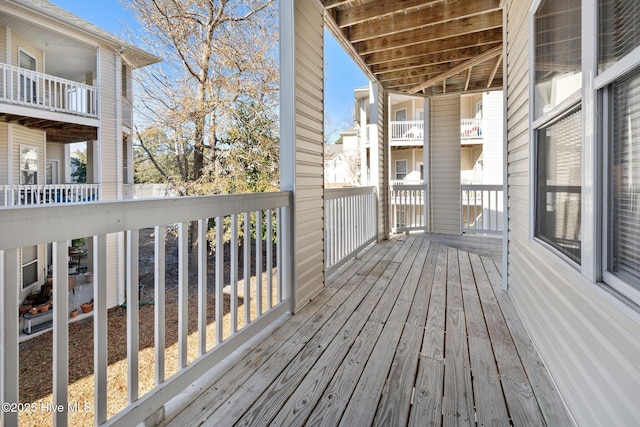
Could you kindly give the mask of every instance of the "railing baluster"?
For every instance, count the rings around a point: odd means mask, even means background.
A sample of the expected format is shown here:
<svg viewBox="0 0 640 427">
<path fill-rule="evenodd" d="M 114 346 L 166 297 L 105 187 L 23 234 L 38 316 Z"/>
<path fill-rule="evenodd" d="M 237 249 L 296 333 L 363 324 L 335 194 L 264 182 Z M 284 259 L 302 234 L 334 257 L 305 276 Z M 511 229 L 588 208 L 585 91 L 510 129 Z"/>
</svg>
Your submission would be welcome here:
<svg viewBox="0 0 640 427">
<path fill-rule="evenodd" d="M 155 333 L 154 337 L 155 345 L 155 382 L 157 386 L 165 381 L 165 359 L 164 355 L 165 351 L 165 230 L 166 226 L 155 226 L 155 269 L 154 280 L 155 284 L 154 307 L 154 315 Z"/>
<path fill-rule="evenodd" d="M 200 219 L 198 222 L 198 355 L 200 356 L 207 352 L 206 344 L 207 326 L 207 237 L 208 219 Z"/>
<path fill-rule="evenodd" d="M 56 407 L 62 407 L 66 410 L 54 412 L 54 425 L 67 425 L 67 421 L 69 368 L 69 342 L 68 319 L 69 308 L 68 283 L 68 250 L 66 241 L 52 243 L 52 259 L 54 268 L 53 283 L 53 332 L 53 402 Z"/>
<path fill-rule="evenodd" d="M 19 404 L 19 347 L 18 343 L 19 319 L 18 313 L 19 287 L 19 277 L 18 262 L 19 249 L 11 249 L 0 251 L 0 307 L 2 307 L 2 314 L 0 318 L 0 345 L 2 349 L 0 353 L 0 403 Z M 0 424 L 6 426 L 13 426 L 18 425 L 18 412 L 0 411 Z"/>
<path fill-rule="evenodd" d="M 188 363 L 187 357 L 188 349 L 188 287 L 189 283 L 188 276 L 188 232 L 189 226 L 187 222 L 178 223 L 178 363 L 179 369 L 186 367 Z"/>
<path fill-rule="evenodd" d="M 238 282 L 237 276 L 238 270 L 238 227 L 237 214 L 231 214 L 231 233 L 230 250 L 231 254 L 230 265 L 230 292 L 231 324 L 231 334 L 233 334 L 237 331 L 238 319 L 238 292 L 237 294 Z"/>
<path fill-rule="evenodd" d="M 272 209 L 267 209 L 267 232 L 266 247 L 267 255 L 266 253 L 267 289 L 267 310 L 272 308 L 273 297 L 272 293 L 273 285 L 273 226 L 273 214 Z"/>
<path fill-rule="evenodd" d="M 94 258 L 93 263 L 95 271 L 93 287 L 94 307 L 94 363 L 95 399 L 95 421 L 98 425 L 107 421 L 107 368 L 108 364 L 107 353 L 108 349 L 107 320 L 107 288 L 106 284 L 107 272 L 106 260 L 107 258 L 107 235 L 94 236 Z"/>
<path fill-rule="evenodd" d="M 262 270 L 263 262 L 262 241 L 263 243 L 262 234 L 262 223 L 263 219 L 261 210 L 255 212 L 256 218 L 256 281 L 255 285 L 256 301 L 256 314 L 258 317 L 262 315 Z"/>
<path fill-rule="evenodd" d="M 139 229 L 126 231 L 126 290 L 127 312 L 127 386 L 128 403 L 133 403 L 138 399 L 139 367 L 139 277 Z"/>
<path fill-rule="evenodd" d="M 224 298 L 223 294 L 224 280 L 224 217 L 216 217 L 216 242 L 215 261 L 216 289 L 215 303 L 216 331 L 216 342 L 219 344 L 224 341 L 223 328 L 223 320 Z"/>
<path fill-rule="evenodd" d="M 244 254 L 244 259 L 243 263 L 244 269 L 244 303 L 243 301 L 245 316 L 245 321 L 244 326 L 247 326 L 251 321 L 251 302 L 250 293 L 251 263 L 250 255 L 251 245 L 250 222 L 250 212 L 244 212 L 244 240 L 243 244 Z"/>
</svg>

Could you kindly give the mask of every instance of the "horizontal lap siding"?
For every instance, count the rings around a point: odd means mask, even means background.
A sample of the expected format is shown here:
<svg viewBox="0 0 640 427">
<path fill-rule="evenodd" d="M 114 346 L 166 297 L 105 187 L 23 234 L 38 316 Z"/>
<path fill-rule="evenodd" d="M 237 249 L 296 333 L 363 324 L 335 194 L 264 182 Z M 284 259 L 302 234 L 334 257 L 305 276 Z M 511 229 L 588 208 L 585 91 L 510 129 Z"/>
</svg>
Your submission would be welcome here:
<svg viewBox="0 0 640 427">
<path fill-rule="evenodd" d="M 323 74 L 323 11 L 317 2 L 295 1 L 295 51 L 296 135 L 296 166 L 295 237 L 296 275 L 295 279 L 296 291 L 296 309 L 301 307 L 324 288 L 324 208 L 323 187 L 324 183 L 323 166 L 324 162 L 323 143 L 323 99 L 324 95 Z"/>
<path fill-rule="evenodd" d="M 582 426 L 619 425 L 635 425 L 640 417 L 640 407 L 637 403 L 637 397 L 640 393 L 640 370 L 637 361 L 640 356 L 640 326 L 637 315 L 623 312 L 621 303 L 616 302 L 596 285 L 585 279 L 580 273 L 539 244 L 529 239 L 530 200 L 529 175 L 530 171 L 529 110 L 529 2 L 510 0 L 507 5 L 508 121 L 509 230 L 509 288 L 526 326 L 578 424 Z"/>
<path fill-rule="evenodd" d="M 431 122 L 430 155 L 431 163 L 430 172 L 431 176 L 430 185 L 432 232 L 439 233 L 461 234 L 460 215 L 460 169 L 461 165 L 460 134 L 460 96 L 450 96 L 436 97 L 431 100 Z"/>
<path fill-rule="evenodd" d="M 9 160 L 8 145 L 9 143 L 8 138 L 9 126 L 8 124 L 0 123 L 0 184 L 8 184 L 10 180 L 9 177 Z"/>
</svg>

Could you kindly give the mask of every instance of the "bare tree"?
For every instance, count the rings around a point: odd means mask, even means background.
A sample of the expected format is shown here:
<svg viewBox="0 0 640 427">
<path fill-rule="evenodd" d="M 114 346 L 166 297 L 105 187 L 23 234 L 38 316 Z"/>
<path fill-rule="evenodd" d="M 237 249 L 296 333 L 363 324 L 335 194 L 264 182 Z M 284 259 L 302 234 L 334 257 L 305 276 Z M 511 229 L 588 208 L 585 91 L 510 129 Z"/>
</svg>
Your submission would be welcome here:
<svg viewBox="0 0 640 427">
<path fill-rule="evenodd" d="M 228 141 L 227 132 L 233 125 L 234 112 L 240 103 L 256 103 L 269 108 L 275 108 L 278 88 L 277 45 L 277 18 L 274 0 L 131 0 L 128 5 L 147 31 L 146 44 L 154 49 L 163 59 L 163 64 L 142 70 L 139 75 L 142 94 L 137 110 L 144 119 L 145 126 L 162 129 L 167 138 L 161 153 L 155 152 L 143 130 L 136 131 L 138 143 L 160 173 L 183 194 L 202 194 L 201 187 L 211 190 L 210 182 L 219 166 L 218 155 Z M 162 164 L 153 160 L 154 154 L 170 155 L 173 159 L 172 168 L 165 170 Z"/>
</svg>

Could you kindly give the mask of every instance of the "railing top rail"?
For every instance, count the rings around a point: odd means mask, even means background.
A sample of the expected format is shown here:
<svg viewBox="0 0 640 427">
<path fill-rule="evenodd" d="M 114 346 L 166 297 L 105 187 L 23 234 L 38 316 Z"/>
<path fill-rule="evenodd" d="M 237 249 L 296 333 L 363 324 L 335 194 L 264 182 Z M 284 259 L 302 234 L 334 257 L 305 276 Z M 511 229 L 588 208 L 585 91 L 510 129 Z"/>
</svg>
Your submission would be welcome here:
<svg viewBox="0 0 640 427">
<path fill-rule="evenodd" d="M 488 191 L 502 191 L 503 189 L 503 185 L 489 185 L 473 184 L 471 185 L 461 185 L 461 190 L 465 191 L 466 190 L 472 190 L 481 191 L 479 190 Z"/>
<path fill-rule="evenodd" d="M 200 196 L 120 201 L 108 201 L 84 204 L 35 206 L 27 206 L 16 208 L 0 209 L 0 229 L 5 230 L 0 241 L 0 250 L 10 249 L 39 244 L 45 242 L 63 241 L 74 237 L 100 235 L 143 228 L 160 224 L 170 224 L 237 213 L 291 206 L 292 192 L 275 192 L 273 193 L 253 193 L 229 195 Z"/>
<path fill-rule="evenodd" d="M 368 186 L 366 187 L 353 187 L 337 188 L 325 189 L 325 200 L 337 199 L 338 198 L 357 195 L 370 194 L 375 194 L 375 190 L 376 190 L 374 186 Z"/>
<path fill-rule="evenodd" d="M 423 190 L 426 188 L 426 184 L 410 184 L 412 185 L 404 184 L 391 184 L 390 187 L 391 191 L 413 190 Z"/>
<path fill-rule="evenodd" d="M 396 121 L 390 121 L 391 124 L 406 124 L 415 125 L 419 124 L 420 125 L 424 124 L 424 121 L 422 120 L 400 120 Z"/>
</svg>

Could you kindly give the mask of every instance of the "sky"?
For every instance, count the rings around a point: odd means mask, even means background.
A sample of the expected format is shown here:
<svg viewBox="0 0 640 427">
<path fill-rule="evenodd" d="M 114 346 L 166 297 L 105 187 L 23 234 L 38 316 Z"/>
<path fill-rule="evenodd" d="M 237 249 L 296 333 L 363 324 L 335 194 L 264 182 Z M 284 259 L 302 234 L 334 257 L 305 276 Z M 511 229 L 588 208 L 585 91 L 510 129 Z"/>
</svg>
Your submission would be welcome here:
<svg viewBox="0 0 640 427">
<path fill-rule="evenodd" d="M 353 125 L 353 89 L 369 84 L 367 78 L 329 33 L 325 31 L 325 113 L 329 118 L 329 123 L 327 131 L 346 128 Z M 119 0 L 49 0 L 55 4 L 88 21 L 116 35 L 126 39 L 126 30 L 135 31 L 139 26 L 129 11 L 125 10 Z M 327 137 L 328 141 L 333 142 L 337 139 L 338 134 L 334 132 Z"/>
</svg>

